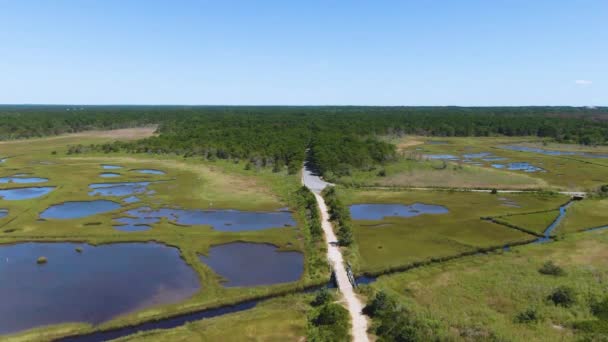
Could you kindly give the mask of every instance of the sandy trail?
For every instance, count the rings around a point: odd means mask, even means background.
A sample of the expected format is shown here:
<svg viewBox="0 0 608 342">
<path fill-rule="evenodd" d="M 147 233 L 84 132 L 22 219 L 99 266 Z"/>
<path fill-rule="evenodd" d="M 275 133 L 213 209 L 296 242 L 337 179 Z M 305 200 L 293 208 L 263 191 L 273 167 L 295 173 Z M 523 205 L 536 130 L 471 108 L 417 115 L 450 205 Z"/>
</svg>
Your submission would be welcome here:
<svg viewBox="0 0 608 342">
<path fill-rule="evenodd" d="M 327 256 L 330 263 L 334 271 L 339 290 L 343 295 L 348 310 L 351 318 L 352 326 L 351 334 L 354 342 L 365 341 L 369 341 L 367 333 L 368 323 L 366 317 L 362 314 L 363 304 L 356 295 L 350 282 L 349 282 L 342 254 L 337 244 L 337 240 L 330 222 L 327 207 L 320 193 L 325 187 L 331 184 L 325 182 L 305 167 L 302 172 L 302 181 L 314 194 L 321 212 L 322 226 L 325 236 L 328 251 Z"/>
</svg>

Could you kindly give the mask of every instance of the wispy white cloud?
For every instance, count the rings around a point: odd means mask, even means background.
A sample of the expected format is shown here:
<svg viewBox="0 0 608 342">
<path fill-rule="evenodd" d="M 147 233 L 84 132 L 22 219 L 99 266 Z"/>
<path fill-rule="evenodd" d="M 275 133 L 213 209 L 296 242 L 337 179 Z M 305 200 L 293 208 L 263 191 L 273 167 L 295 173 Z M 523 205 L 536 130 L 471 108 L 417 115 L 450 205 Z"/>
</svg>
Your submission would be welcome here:
<svg viewBox="0 0 608 342">
<path fill-rule="evenodd" d="M 579 80 L 575 80 L 574 83 L 578 85 L 584 86 L 591 85 L 593 82 L 590 80 L 585 80 L 581 79 Z"/>
</svg>

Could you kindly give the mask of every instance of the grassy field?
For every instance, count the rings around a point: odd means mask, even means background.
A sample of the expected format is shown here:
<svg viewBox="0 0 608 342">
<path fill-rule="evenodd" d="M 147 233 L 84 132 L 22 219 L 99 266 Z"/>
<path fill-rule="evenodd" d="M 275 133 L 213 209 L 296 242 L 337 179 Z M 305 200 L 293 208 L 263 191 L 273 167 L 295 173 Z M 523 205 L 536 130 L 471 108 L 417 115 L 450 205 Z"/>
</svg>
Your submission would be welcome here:
<svg viewBox="0 0 608 342">
<path fill-rule="evenodd" d="M 381 220 L 353 220 L 353 226 L 357 249 L 351 259 L 357 272 L 381 272 L 385 270 L 435 258 L 447 257 L 484 248 L 531 240 L 535 236 L 479 219 L 483 217 L 543 210 L 553 209 L 566 202 L 567 196 L 543 194 L 511 194 L 507 196 L 484 193 L 436 191 L 405 191 L 340 189 L 341 196 L 347 205 L 359 203 L 386 203 L 405 204 L 422 203 L 446 206 L 450 213 L 435 215 L 425 214 L 409 218 L 387 217 Z M 505 201 L 517 203 L 520 207 L 504 206 Z"/>
<path fill-rule="evenodd" d="M 541 236 L 547 228 L 555 221 L 559 214 L 559 210 L 552 210 L 550 211 L 506 216 L 498 218 L 499 221 L 522 228 L 535 233 Z"/>
<path fill-rule="evenodd" d="M 565 341 L 580 340 L 581 336 L 573 328 L 574 323 L 588 320 L 596 321 L 590 310 L 591 301 L 604 299 L 608 277 L 608 231 L 600 231 L 570 235 L 564 240 L 547 244 L 534 244 L 515 248 L 508 252 L 504 252 L 473 256 L 420 268 L 403 273 L 380 277 L 373 287 L 384 290 L 398 298 L 404 306 L 418 317 L 433 321 L 441 327 L 434 332 L 446 339 L 457 340 L 531 341 Z M 575 290 L 575 303 L 569 307 L 558 306 L 547 300 L 547 296 L 559 286 L 568 286 Z M 541 274 L 538 270 L 546 261 L 552 261 L 565 270 L 565 275 L 559 276 Z M 538 322 L 518 323 L 516 316 L 529 309 L 537 313 Z"/>
<path fill-rule="evenodd" d="M 570 150 L 594 153 L 601 153 L 605 151 L 604 147 L 595 147 L 555 144 L 543 145 L 542 139 L 529 137 L 489 137 L 445 138 L 406 137 L 399 139 L 389 139 L 399 146 L 402 158 L 409 160 L 386 166 L 386 177 L 378 177 L 378 171 L 366 172 L 355 172 L 352 176 L 342 180 L 347 184 L 354 184 L 400 186 L 478 187 L 529 188 L 549 188 L 569 190 L 587 190 L 608 183 L 608 159 L 592 158 L 581 156 L 552 156 L 529 152 L 519 152 L 498 148 L 502 145 L 520 145 L 565 151 Z M 485 161 L 480 158 L 471 159 L 482 165 L 473 165 L 460 162 L 448 162 L 448 167 L 442 169 L 443 163 L 439 161 L 430 162 L 422 161 L 425 154 L 448 154 L 460 157 L 465 154 L 483 153 L 491 153 L 493 157 L 506 158 L 499 161 Z M 535 172 L 513 171 L 492 168 L 490 164 L 499 163 L 503 164 L 511 162 L 527 162 L 544 170 L 547 172 Z"/>
<path fill-rule="evenodd" d="M 558 232 L 569 233 L 600 226 L 608 226 L 608 199 L 601 199 L 593 198 L 578 202 L 576 202 L 568 208 L 565 218 L 557 228 Z"/>
<path fill-rule="evenodd" d="M 258 341 L 304 341 L 306 336 L 307 314 L 310 309 L 308 302 L 313 299 L 309 296 L 300 295 L 274 299 L 264 302 L 249 310 L 209 319 L 193 322 L 181 327 L 168 330 L 159 330 L 137 334 L 117 340 L 121 342 L 152 341 Z"/>
<path fill-rule="evenodd" d="M 142 321 L 267 295 L 274 293 L 291 291 L 307 285 L 326 282 L 329 277 L 322 246 L 311 243 L 305 220 L 304 210 L 298 206 L 295 193 L 300 186 L 299 176 L 287 175 L 286 171 L 275 173 L 265 169 L 245 171 L 243 163 L 237 164 L 225 161 L 207 162 L 175 156 L 103 154 L 67 155 L 68 145 L 99 143 L 120 139 L 138 138 L 153 133 L 152 128 L 144 131 L 116 132 L 96 132 L 41 139 L 23 140 L 0 143 L 0 156 L 8 157 L 0 166 L 0 177 L 25 173 L 50 179 L 47 183 L 33 184 L 31 186 L 56 186 L 55 190 L 45 196 L 29 200 L 12 201 L 0 200 L 0 209 L 8 209 L 8 215 L 0 219 L 0 244 L 34 241 L 74 241 L 98 244 L 117 242 L 156 241 L 180 248 L 182 258 L 199 274 L 202 290 L 185 302 L 150 308 L 120 317 L 96 327 L 80 324 L 67 324 L 18 334 L 15 340 L 33 340 L 80 331 L 126 325 Z M 248 288 L 224 288 L 220 278 L 208 267 L 199 261 L 198 255 L 207 253 L 210 246 L 234 241 L 273 243 L 284 250 L 296 250 L 305 253 L 305 269 L 300 282 Z M 143 206 L 158 207 L 177 207 L 187 209 L 233 209 L 259 211 L 272 211 L 287 207 L 293 211 L 298 227 L 280 227 L 256 231 L 234 232 L 220 232 L 208 226 L 186 227 L 178 226 L 164 219 L 147 231 L 135 232 L 121 232 L 112 227 L 113 218 L 123 216 L 122 212 Z M 69 201 L 105 199 L 121 202 L 119 197 L 88 196 L 90 183 L 119 182 L 125 181 L 161 181 L 148 187 L 156 193 L 140 196 L 141 202 L 123 205 L 119 210 L 80 219 L 62 220 L 38 220 L 39 214 L 51 205 Z M 143 175 L 130 170 L 145 168 L 163 170 L 166 175 Z M 121 173 L 119 178 L 102 178 L 98 175 L 105 171 Z M 118 170 L 103 170 L 100 164 L 116 164 L 124 167 Z M 0 184 L 0 189 L 18 188 L 31 184 Z"/>
</svg>

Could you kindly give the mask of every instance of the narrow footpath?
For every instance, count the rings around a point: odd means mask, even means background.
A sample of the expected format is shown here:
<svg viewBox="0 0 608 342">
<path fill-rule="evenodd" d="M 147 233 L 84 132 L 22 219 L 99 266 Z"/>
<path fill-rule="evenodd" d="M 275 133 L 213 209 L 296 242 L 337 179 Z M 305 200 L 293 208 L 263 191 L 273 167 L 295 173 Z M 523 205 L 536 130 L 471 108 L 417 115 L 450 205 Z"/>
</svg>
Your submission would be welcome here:
<svg viewBox="0 0 608 342">
<path fill-rule="evenodd" d="M 360 342 L 369 341 L 367 333 L 368 325 L 367 318 L 362 314 L 363 306 L 361 301 L 356 295 L 348 278 L 340 248 L 337 244 L 337 239 L 330 222 L 327 207 L 320 193 L 327 186 L 331 186 L 331 184 L 325 182 L 311 170 L 306 165 L 302 171 L 302 183 L 312 191 L 317 201 L 321 214 L 322 226 L 324 233 L 328 251 L 327 256 L 331 266 L 334 271 L 339 291 L 343 294 L 351 319 L 352 326 L 352 330 L 351 334 L 354 342 Z"/>
</svg>

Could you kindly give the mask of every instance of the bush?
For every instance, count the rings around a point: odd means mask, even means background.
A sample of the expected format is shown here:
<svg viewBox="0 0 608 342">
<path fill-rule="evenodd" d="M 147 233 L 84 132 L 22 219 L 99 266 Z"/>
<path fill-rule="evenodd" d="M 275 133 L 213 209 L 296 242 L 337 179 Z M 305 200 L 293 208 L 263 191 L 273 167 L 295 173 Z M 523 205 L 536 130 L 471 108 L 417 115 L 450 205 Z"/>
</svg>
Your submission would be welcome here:
<svg viewBox="0 0 608 342">
<path fill-rule="evenodd" d="M 377 174 L 377 176 L 382 177 L 386 177 L 386 171 L 385 169 L 381 169 Z"/>
<path fill-rule="evenodd" d="M 515 322 L 520 323 L 534 323 L 540 320 L 540 318 L 536 308 L 529 308 L 524 311 L 519 313 L 515 318 Z"/>
<path fill-rule="evenodd" d="M 312 303 L 313 306 L 321 306 L 329 303 L 333 301 L 334 300 L 334 296 L 333 295 L 328 289 L 325 288 L 319 291 L 318 291 L 316 296 Z"/>
<path fill-rule="evenodd" d="M 544 263 L 538 271 L 539 273 L 547 275 L 561 276 L 565 275 L 565 271 L 559 266 L 557 265 L 552 261 L 546 261 L 548 262 Z"/>
<path fill-rule="evenodd" d="M 607 297 L 600 301 L 595 301 L 591 303 L 591 311 L 593 315 L 600 319 L 608 321 L 608 297 Z"/>
<path fill-rule="evenodd" d="M 499 191 L 495 188 L 494 187 L 491 191 L 491 194 L 497 194 L 498 192 Z"/>
<path fill-rule="evenodd" d="M 350 340 L 349 332 L 350 328 L 350 318 L 347 310 L 338 304 L 333 303 L 329 303 L 322 306 L 317 310 L 314 310 L 309 319 L 309 326 L 307 334 L 307 340 L 311 342 L 340 342 Z"/>
<path fill-rule="evenodd" d="M 576 295 L 574 289 L 566 286 L 560 286 L 553 291 L 547 298 L 556 305 L 565 307 L 569 307 L 573 305 L 576 301 Z"/>
</svg>

